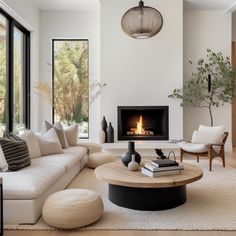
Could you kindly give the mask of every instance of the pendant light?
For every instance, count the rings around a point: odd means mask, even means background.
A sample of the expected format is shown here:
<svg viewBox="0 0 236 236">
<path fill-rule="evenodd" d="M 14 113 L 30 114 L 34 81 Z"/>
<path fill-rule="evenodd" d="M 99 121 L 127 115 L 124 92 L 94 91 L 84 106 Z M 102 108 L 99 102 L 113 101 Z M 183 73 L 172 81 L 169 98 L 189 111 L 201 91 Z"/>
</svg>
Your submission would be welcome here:
<svg viewBox="0 0 236 236">
<path fill-rule="evenodd" d="M 144 6 L 144 1 L 140 0 L 138 6 L 130 9 L 126 12 L 122 18 L 121 23 L 122 28 L 125 33 L 131 37 L 138 39 L 145 39 L 150 38 L 157 34 L 161 29 L 163 24 L 163 18 L 160 12 L 156 9 L 148 6 Z"/>
</svg>

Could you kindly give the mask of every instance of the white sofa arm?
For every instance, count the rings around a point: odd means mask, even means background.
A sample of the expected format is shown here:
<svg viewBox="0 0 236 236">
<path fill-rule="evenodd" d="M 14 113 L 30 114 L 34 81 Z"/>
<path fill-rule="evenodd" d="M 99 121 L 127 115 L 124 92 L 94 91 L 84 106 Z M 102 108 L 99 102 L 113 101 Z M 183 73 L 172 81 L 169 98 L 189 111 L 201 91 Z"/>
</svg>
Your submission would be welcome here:
<svg viewBox="0 0 236 236">
<path fill-rule="evenodd" d="M 87 148 L 88 152 L 88 154 L 90 154 L 96 152 L 101 152 L 102 150 L 102 148 L 99 144 L 95 143 L 84 143 L 80 142 L 82 143 L 78 143 L 78 146 L 81 146 Z"/>
</svg>

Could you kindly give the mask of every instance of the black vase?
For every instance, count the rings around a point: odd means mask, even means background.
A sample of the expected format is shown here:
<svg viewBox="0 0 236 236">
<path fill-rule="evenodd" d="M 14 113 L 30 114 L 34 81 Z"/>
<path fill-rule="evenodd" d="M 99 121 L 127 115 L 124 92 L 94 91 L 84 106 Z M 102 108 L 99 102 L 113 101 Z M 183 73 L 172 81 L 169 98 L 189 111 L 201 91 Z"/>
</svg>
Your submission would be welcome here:
<svg viewBox="0 0 236 236">
<path fill-rule="evenodd" d="M 139 153 L 135 151 L 135 143 L 133 141 L 129 141 L 128 144 L 128 152 L 127 152 L 121 156 L 123 157 L 121 158 L 124 165 L 127 166 L 128 166 L 129 162 L 131 162 L 132 158 L 132 155 L 135 155 L 135 160 L 139 165 L 141 161 L 141 157 Z"/>
<path fill-rule="evenodd" d="M 104 115 L 101 123 L 101 127 L 104 132 L 105 132 L 105 144 L 107 141 L 107 121 L 106 120 Z"/>
<path fill-rule="evenodd" d="M 109 125 L 107 129 L 107 143 L 114 143 L 114 130 L 111 124 L 111 122 L 109 122 Z"/>
</svg>

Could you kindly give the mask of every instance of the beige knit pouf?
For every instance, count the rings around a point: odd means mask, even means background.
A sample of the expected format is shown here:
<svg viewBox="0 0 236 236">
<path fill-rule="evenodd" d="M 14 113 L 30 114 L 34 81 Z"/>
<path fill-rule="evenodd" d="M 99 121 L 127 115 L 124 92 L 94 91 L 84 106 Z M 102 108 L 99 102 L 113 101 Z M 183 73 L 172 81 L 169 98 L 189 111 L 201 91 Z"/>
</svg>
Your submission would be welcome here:
<svg viewBox="0 0 236 236">
<path fill-rule="evenodd" d="M 44 221 L 48 224 L 55 227 L 65 229 L 70 229 L 82 227 L 90 224 L 95 222 L 102 216 L 104 208 L 102 200 L 100 196 L 95 192 L 90 190 L 82 189 L 66 189 L 68 190 L 63 190 L 55 193 L 49 196 L 46 200 L 43 207 L 42 214 Z"/>
<path fill-rule="evenodd" d="M 95 168 L 103 164 L 109 163 L 110 162 L 115 161 L 115 157 L 110 153 L 106 152 L 97 152 L 90 154 L 88 158 L 88 161 L 87 166 L 91 168 Z"/>
</svg>

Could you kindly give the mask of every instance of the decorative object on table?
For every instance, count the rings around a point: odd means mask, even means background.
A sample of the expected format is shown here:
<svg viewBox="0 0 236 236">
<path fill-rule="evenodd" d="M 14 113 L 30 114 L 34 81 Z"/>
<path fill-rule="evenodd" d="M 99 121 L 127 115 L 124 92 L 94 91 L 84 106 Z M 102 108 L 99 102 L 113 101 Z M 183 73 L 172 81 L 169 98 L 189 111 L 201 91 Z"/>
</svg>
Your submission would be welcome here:
<svg viewBox="0 0 236 236">
<path fill-rule="evenodd" d="M 160 12 L 156 9 L 148 6 L 144 6 L 144 2 L 141 0 L 139 2 L 139 6 L 134 7 L 130 9 L 126 12 L 122 18 L 121 23 L 122 28 L 125 33 L 129 36 L 138 39 L 146 39 L 155 36 L 161 29 L 163 25 L 163 18 Z"/>
<path fill-rule="evenodd" d="M 135 143 L 133 141 L 129 141 L 128 144 L 128 151 L 122 155 L 122 158 L 121 158 L 124 165 L 127 166 L 128 166 L 128 164 L 132 159 L 132 155 L 135 155 L 135 160 L 139 165 L 141 161 L 141 157 L 139 153 L 135 151 Z"/>
<path fill-rule="evenodd" d="M 105 134 L 104 130 L 101 129 L 99 132 L 99 143 L 102 143 L 100 144 L 105 143 L 106 136 L 106 132 Z"/>
<path fill-rule="evenodd" d="M 172 155 L 175 162 L 176 160 L 176 156 L 174 152 L 175 151 L 170 151 L 168 155 L 168 159 L 170 159 L 171 154 Z"/>
<path fill-rule="evenodd" d="M 175 175 L 181 174 L 181 170 L 182 170 L 184 169 L 173 170 L 159 171 L 153 172 L 143 167 L 141 169 L 141 173 L 150 177 L 158 177 L 162 176 Z"/>
<path fill-rule="evenodd" d="M 151 177 L 155 177 L 167 175 L 173 175 L 180 174 L 183 169 L 184 169 L 183 165 L 179 165 L 179 163 L 173 160 L 169 159 L 161 159 L 159 160 L 154 160 L 148 163 L 145 163 L 143 168 L 141 169 L 141 173 L 143 173 L 143 174 Z"/>
<path fill-rule="evenodd" d="M 206 59 L 199 59 L 196 68 L 196 72 L 192 73 L 192 78 L 185 82 L 183 88 L 178 89 L 174 89 L 172 94 L 167 97 L 169 97 L 181 100 L 181 106 L 191 106 L 201 108 L 207 108 L 209 111 L 210 119 L 210 123 L 213 127 L 213 119 L 212 108 L 222 106 L 226 103 L 232 103 L 233 98 L 234 84 L 236 72 L 231 65 L 230 58 L 223 56 L 222 52 L 215 53 L 211 49 L 207 49 L 207 54 Z M 192 62 L 189 63 L 192 64 Z"/>
<path fill-rule="evenodd" d="M 107 143 L 114 143 L 114 130 L 111 124 L 111 122 L 109 122 L 109 125 L 107 129 Z"/>
<path fill-rule="evenodd" d="M 158 155 L 158 159 L 166 159 L 166 157 L 163 152 L 162 149 L 155 149 L 156 154 Z"/>
<path fill-rule="evenodd" d="M 101 123 L 102 130 L 105 132 L 105 142 L 107 142 L 107 122 L 105 117 L 104 115 Z"/>
<path fill-rule="evenodd" d="M 128 163 L 128 169 L 132 171 L 136 171 L 139 170 L 139 165 L 135 160 L 135 156 L 133 153 L 132 157 L 131 162 Z"/>
<path fill-rule="evenodd" d="M 157 167 L 163 167 L 178 166 L 179 164 L 179 163 L 173 160 L 167 159 L 161 159 L 159 160 L 153 160 L 152 159 L 151 164 Z"/>
<path fill-rule="evenodd" d="M 144 167 L 150 171 L 155 172 L 165 171 L 178 170 L 182 170 L 183 168 L 183 166 L 182 165 L 172 166 L 157 167 L 155 164 L 154 166 L 152 162 L 147 162 L 149 163 L 145 163 L 144 166 Z"/>
</svg>

